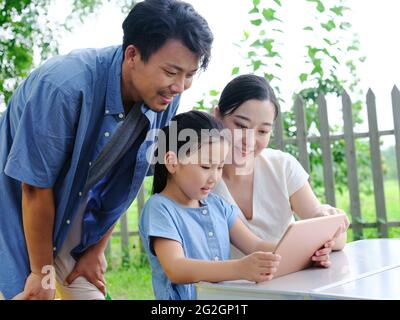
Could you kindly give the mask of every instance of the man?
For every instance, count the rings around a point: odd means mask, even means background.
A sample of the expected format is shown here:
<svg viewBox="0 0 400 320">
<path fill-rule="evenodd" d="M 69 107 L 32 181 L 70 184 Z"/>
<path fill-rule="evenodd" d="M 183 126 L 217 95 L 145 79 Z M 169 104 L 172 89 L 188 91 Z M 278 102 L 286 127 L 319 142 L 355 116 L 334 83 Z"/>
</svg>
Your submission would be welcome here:
<svg viewBox="0 0 400 320">
<path fill-rule="evenodd" d="M 51 59 L 33 72 L 16 90 L 0 122 L 0 288 L 7 299 L 54 299 L 55 291 L 51 283 L 51 266 L 55 267 L 57 289 L 62 299 L 105 299 L 105 267 L 104 250 L 113 227 L 120 216 L 132 203 L 149 168 L 145 152 L 153 144 L 154 136 L 145 134 L 165 125 L 176 112 L 181 93 L 190 87 L 194 76 L 199 68 L 205 69 L 208 64 L 213 36 L 206 22 L 189 4 L 175 0 L 146 0 L 135 5 L 123 23 L 124 38 L 122 46 L 77 51 Z"/>
</svg>

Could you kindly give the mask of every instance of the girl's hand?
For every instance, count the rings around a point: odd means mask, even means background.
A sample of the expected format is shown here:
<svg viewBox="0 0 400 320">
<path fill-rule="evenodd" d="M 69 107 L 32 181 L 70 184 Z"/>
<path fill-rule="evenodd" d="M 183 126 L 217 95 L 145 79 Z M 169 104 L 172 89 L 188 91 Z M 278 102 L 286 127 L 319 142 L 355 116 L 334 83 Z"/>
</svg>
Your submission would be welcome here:
<svg viewBox="0 0 400 320">
<path fill-rule="evenodd" d="M 329 240 L 331 241 L 326 242 L 323 247 L 315 252 L 311 259 L 314 263 L 314 266 L 319 267 L 323 267 L 327 268 L 330 267 L 331 263 L 330 258 L 329 260 L 329 255 L 335 243 L 333 240 Z"/>
<path fill-rule="evenodd" d="M 280 259 L 281 259 L 279 255 L 268 252 L 263 252 L 255 252 L 238 260 L 239 264 L 239 272 L 240 278 L 251 281 L 257 282 L 261 282 L 273 279 L 273 275 L 276 271 L 279 264 Z"/>
</svg>

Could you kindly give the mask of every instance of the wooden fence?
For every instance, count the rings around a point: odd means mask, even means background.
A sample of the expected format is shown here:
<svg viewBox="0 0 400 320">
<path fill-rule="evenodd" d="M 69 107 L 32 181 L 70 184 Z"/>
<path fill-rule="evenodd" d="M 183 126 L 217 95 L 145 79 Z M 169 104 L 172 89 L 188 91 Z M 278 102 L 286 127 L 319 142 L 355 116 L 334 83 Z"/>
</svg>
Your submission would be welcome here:
<svg viewBox="0 0 400 320">
<path fill-rule="evenodd" d="M 346 91 L 342 96 L 343 130 L 343 134 L 331 135 L 330 130 L 326 99 L 322 94 L 317 99 L 320 128 L 320 136 L 309 136 L 307 131 L 305 110 L 303 101 L 299 97 L 295 102 L 296 138 L 284 138 L 283 121 L 281 115 L 276 119 L 273 143 L 277 149 L 284 150 L 286 145 L 296 145 L 298 149 L 298 159 L 307 172 L 310 172 L 310 165 L 308 143 L 319 141 L 322 153 L 324 190 L 326 203 L 335 207 L 336 203 L 332 153 L 331 146 L 334 141 L 344 140 L 347 170 L 347 174 L 350 204 L 349 212 L 352 218 L 351 227 L 354 233 L 354 239 L 362 238 L 364 228 L 377 228 L 380 236 L 388 237 L 388 227 L 400 227 L 400 221 L 392 221 L 388 222 L 384 194 L 384 184 L 380 146 L 380 136 L 395 136 L 395 148 L 398 180 L 400 184 L 400 92 L 395 85 L 391 94 L 394 126 L 394 130 L 379 131 L 378 126 L 375 96 L 372 90 L 368 91 L 366 98 L 369 132 L 355 133 L 352 111 L 352 102 Z M 361 212 L 360 197 L 357 167 L 355 140 L 362 138 L 369 138 L 372 177 L 375 202 L 376 222 L 365 223 L 361 218 Z M 137 232 L 129 232 L 128 227 L 127 215 L 124 214 L 121 219 L 121 231 L 112 235 L 121 237 L 121 244 L 123 252 L 128 252 L 129 242 L 129 236 L 138 236 Z M 144 184 L 139 192 L 137 204 L 140 213 L 145 200 Z M 110 245 L 106 251 L 110 254 Z"/>
</svg>

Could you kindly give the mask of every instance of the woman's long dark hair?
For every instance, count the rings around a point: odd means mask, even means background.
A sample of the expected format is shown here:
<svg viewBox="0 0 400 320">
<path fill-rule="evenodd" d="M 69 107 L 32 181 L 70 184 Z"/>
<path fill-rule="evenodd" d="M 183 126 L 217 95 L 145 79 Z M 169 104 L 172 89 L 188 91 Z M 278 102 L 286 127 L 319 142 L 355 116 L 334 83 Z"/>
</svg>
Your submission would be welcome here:
<svg viewBox="0 0 400 320">
<path fill-rule="evenodd" d="M 262 101 L 267 100 L 273 104 L 275 108 L 275 120 L 279 112 L 279 104 L 273 90 L 267 81 L 262 77 L 251 74 L 241 75 L 233 79 L 226 85 L 221 94 L 218 105 L 221 116 L 222 117 L 232 113 L 241 105 L 245 102 L 253 99 Z"/>
<path fill-rule="evenodd" d="M 190 129 L 197 134 L 197 140 L 192 143 L 198 143 L 199 147 L 206 131 L 211 135 L 218 133 L 218 136 L 222 137 L 220 132 L 223 130 L 223 126 L 221 122 L 211 115 L 207 113 L 194 110 L 188 112 L 182 113 L 175 116 L 172 120 L 176 126 L 176 137 L 179 137 L 180 132 L 185 129 Z M 154 172 L 153 187 L 152 193 L 159 193 L 163 191 L 167 184 L 168 175 L 168 171 L 164 163 L 159 160 L 163 160 L 165 153 L 169 151 L 179 152 L 180 148 L 190 142 L 189 137 L 185 140 L 181 141 L 178 139 L 172 142 L 177 144 L 175 150 L 172 150 L 172 146 L 170 146 L 170 136 L 171 124 L 161 129 L 165 135 L 165 139 L 159 139 L 155 155 L 158 160 L 155 164 Z M 160 143 L 165 143 L 165 146 L 161 146 Z M 163 155 L 159 153 L 163 151 Z"/>
</svg>

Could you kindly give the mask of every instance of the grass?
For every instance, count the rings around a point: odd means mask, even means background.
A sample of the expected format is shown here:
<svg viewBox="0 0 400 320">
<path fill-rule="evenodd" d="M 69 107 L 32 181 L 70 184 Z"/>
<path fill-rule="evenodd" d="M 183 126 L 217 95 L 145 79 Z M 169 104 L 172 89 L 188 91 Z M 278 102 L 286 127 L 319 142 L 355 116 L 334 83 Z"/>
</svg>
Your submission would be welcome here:
<svg viewBox="0 0 400 320">
<path fill-rule="evenodd" d="M 110 269 L 106 274 L 107 290 L 113 300 L 150 300 L 154 299 L 151 280 L 151 270 L 149 265 L 147 262 L 143 263 L 143 262 L 134 261 L 127 264 L 120 265 L 119 267 Z"/>
<path fill-rule="evenodd" d="M 151 280 L 151 270 L 145 255 L 140 252 L 140 245 L 138 236 L 131 236 L 129 240 L 130 245 L 129 258 L 126 252 L 122 253 L 120 237 L 113 237 L 111 244 L 111 254 L 108 259 L 109 267 L 106 275 L 107 289 L 113 299 L 132 300 L 144 300 L 154 299 Z M 400 221 L 400 197 L 399 186 L 397 180 L 389 180 L 385 182 L 385 190 L 386 210 L 389 221 Z M 360 197 L 362 217 L 364 222 L 376 222 L 375 209 L 375 203 L 373 194 L 362 194 Z M 130 231 L 138 231 L 138 217 L 137 202 L 135 201 L 128 211 L 128 225 Z M 349 198 L 348 193 L 336 195 L 337 202 L 337 206 L 349 213 Z M 377 230 L 374 228 L 366 228 L 364 231 L 364 238 L 375 238 L 379 237 Z M 389 237 L 400 237 L 400 227 L 395 228 L 389 228 Z M 352 230 L 348 230 L 348 241 L 353 241 L 353 235 Z M 146 188 L 150 191 L 151 179 L 146 179 Z M 116 231 L 120 230 L 119 223 L 116 227 Z"/>
<path fill-rule="evenodd" d="M 400 198 L 399 185 L 397 180 L 387 180 L 384 184 L 384 189 L 387 218 L 388 221 L 400 221 Z M 374 194 L 361 194 L 360 198 L 362 221 L 365 222 L 377 222 L 376 214 Z M 349 197 L 348 192 L 340 195 L 336 194 L 337 203 L 337 207 L 341 208 L 348 213 L 350 212 L 349 205 Z M 380 237 L 376 228 L 365 228 L 363 231 L 364 238 L 375 238 Z M 400 228 L 392 228 L 394 227 L 388 229 L 389 237 L 400 237 Z M 353 235 L 352 230 L 349 230 L 348 237 L 351 242 L 353 239 Z M 351 221 L 351 217 L 349 214 L 349 218 Z"/>
</svg>

